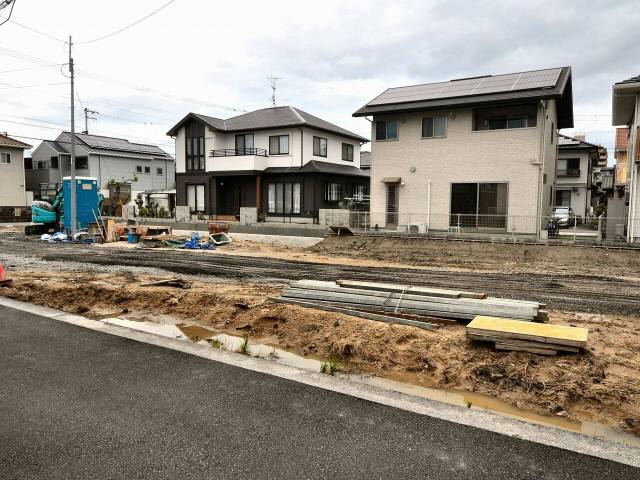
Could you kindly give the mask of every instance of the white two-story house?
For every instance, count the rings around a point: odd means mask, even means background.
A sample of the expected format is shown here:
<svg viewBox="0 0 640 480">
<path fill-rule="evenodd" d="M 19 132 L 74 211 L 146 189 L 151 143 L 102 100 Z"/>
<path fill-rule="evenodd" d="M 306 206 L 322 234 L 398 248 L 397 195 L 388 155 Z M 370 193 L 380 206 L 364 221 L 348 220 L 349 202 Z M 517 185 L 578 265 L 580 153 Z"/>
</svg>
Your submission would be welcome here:
<svg viewBox="0 0 640 480">
<path fill-rule="evenodd" d="M 360 169 L 360 147 L 367 139 L 296 108 L 285 106 L 257 110 L 224 120 L 190 112 L 168 132 L 176 140 L 176 162 L 177 206 L 189 206 L 192 215 L 200 214 L 230 221 L 239 217 L 241 207 L 257 208 L 258 214 L 266 220 L 279 221 L 285 218 L 289 221 L 304 223 L 317 219 L 319 209 L 334 208 L 347 197 L 368 195 L 369 174 Z"/>
<path fill-rule="evenodd" d="M 626 126 L 629 131 L 627 139 L 627 148 L 626 155 L 628 164 L 626 173 L 629 195 L 628 219 L 626 236 L 629 242 L 640 242 L 640 183 L 638 179 L 640 175 L 640 75 L 638 75 L 613 85 L 612 100 L 612 125 L 617 126 Z"/>
<path fill-rule="evenodd" d="M 558 155 L 554 185 L 554 206 L 563 207 L 571 207 L 576 216 L 585 216 L 590 213 L 593 170 L 598 164 L 600 147 L 579 138 L 575 138 L 560 134 L 558 138 Z"/>
<path fill-rule="evenodd" d="M 4 134 L 0 134 L 0 221 L 11 221 L 16 217 L 20 217 L 22 209 L 30 204 L 31 197 L 26 194 L 25 185 L 25 176 L 23 156 L 24 150 L 32 147 L 24 142 L 19 141 Z"/>
<path fill-rule="evenodd" d="M 387 89 L 353 114 L 357 117 L 372 117 L 372 154 L 375 159 L 371 168 L 371 224 L 380 228 L 426 227 L 437 230 L 463 229 L 467 231 L 507 231 L 517 233 L 538 234 L 544 225 L 544 217 L 550 213 L 557 154 L 557 129 L 573 127 L 571 67 L 535 71 L 460 79 L 443 82 Z"/>
</svg>

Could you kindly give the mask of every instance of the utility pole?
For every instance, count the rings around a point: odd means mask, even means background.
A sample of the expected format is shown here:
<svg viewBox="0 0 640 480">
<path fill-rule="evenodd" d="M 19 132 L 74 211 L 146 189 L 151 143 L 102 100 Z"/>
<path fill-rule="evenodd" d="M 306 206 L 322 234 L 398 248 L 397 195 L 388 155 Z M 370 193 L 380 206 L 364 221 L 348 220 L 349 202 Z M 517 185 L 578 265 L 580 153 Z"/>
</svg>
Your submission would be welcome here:
<svg viewBox="0 0 640 480">
<path fill-rule="evenodd" d="M 267 76 L 267 79 L 270 80 L 271 84 L 272 94 L 271 101 L 272 99 L 272 105 L 275 109 L 276 105 L 276 81 L 283 79 L 280 77 L 276 77 L 272 75 L 273 76 Z"/>
<path fill-rule="evenodd" d="M 90 117 L 89 114 L 100 114 L 100 112 L 94 111 L 89 109 L 85 107 L 84 109 L 85 125 L 85 129 L 83 132 L 84 134 L 88 134 L 88 120 L 90 119 L 97 120 L 97 118 L 95 117 Z"/>
<path fill-rule="evenodd" d="M 71 183 L 70 187 L 71 195 L 69 202 L 70 221 L 72 239 L 77 230 L 77 218 L 76 211 L 77 207 L 76 190 L 75 159 L 75 127 L 74 82 L 74 67 L 72 55 L 72 38 L 70 34 L 69 39 L 69 65 L 71 92 L 70 90 L 71 98 L 71 158 L 70 163 Z M 65 205 L 65 211 L 67 206 Z"/>
</svg>

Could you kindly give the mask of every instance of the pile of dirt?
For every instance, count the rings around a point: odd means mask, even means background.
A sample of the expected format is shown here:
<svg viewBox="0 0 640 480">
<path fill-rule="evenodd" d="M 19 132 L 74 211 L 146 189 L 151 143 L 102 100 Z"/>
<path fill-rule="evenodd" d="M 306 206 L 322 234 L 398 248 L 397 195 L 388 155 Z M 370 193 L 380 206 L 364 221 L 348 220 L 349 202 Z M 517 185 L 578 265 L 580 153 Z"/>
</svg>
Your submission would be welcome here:
<svg viewBox="0 0 640 480">
<path fill-rule="evenodd" d="M 590 328 L 589 347 L 585 353 L 555 357 L 544 357 L 526 353 L 507 353 L 494 351 L 491 347 L 468 341 L 462 325 L 443 326 L 437 331 L 429 331 L 407 326 L 385 324 L 344 315 L 271 302 L 267 297 L 279 294 L 284 285 L 228 282 L 212 283 L 194 282 L 191 289 L 186 290 L 167 287 L 141 287 L 140 284 L 162 278 L 128 274 L 86 274 L 70 272 L 23 272 L 13 275 L 14 286 L 0 290 L 1 295 L 95 318 L 115 316 L 140 320 L 194 324 L 220 332 L 241 335 L 247 332 L 256 342 L 267 343 L 307 356 L 338 359 L 345 371 L 357 371 L 429 386 L 458 389 L 488 394 L 518 407 L 544 413 L 603 423 L 640 435 L 640 382 L 636 379 L 640 365 L 640 333 L 635 327 L 637 320 L 630 317 L 550 312 L 550 322 Z"/>
<path fill-rule="evenodd" d="M 374 259 L 381 262 L 436 268 L 490 271 L 499 271 L 503 273 L 520 272 L 541 272 L 637 278 L 640 271 L 640 252 L 636 251 L 570 246 L 559 246 L 432 240 L 412 238 L 348 237 L 331 236 L 306 251 L 316 254 L 343 257 L 358 261 L 362 259 Z"/>
</svg>

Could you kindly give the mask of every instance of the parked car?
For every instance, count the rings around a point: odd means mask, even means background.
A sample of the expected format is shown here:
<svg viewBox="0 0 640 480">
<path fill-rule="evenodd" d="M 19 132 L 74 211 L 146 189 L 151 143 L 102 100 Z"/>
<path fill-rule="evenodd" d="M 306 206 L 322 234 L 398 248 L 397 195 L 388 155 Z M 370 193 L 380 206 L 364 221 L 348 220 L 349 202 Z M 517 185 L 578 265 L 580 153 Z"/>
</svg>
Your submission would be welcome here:
<svg viewBox="0 0 640 480">
<path fill-rule="evenodd" d="M 556 220 L 558 228 L 566 228 L 574 226 L 576 223 L 576 217 L 574 212 L 571 207 L 554 207 L 552 215 L 552 218 Z"/>
</svg>

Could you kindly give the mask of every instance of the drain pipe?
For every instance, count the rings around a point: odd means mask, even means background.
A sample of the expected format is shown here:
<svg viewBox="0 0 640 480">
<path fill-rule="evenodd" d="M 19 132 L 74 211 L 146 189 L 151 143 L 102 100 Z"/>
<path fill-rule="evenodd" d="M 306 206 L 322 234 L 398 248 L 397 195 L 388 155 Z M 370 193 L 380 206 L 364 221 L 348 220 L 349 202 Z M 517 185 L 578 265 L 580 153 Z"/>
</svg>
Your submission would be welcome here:
<svg viewBox="0 0 640 480">
<path fill-rule="evenodd" d="M 431 195 L 431 179 L 428 180 L 427 188 L 428 186 L 427 193 L 427 221 L 426 232 L 428 236 L 430 225 L 430 215 Z"/>
</svg>

